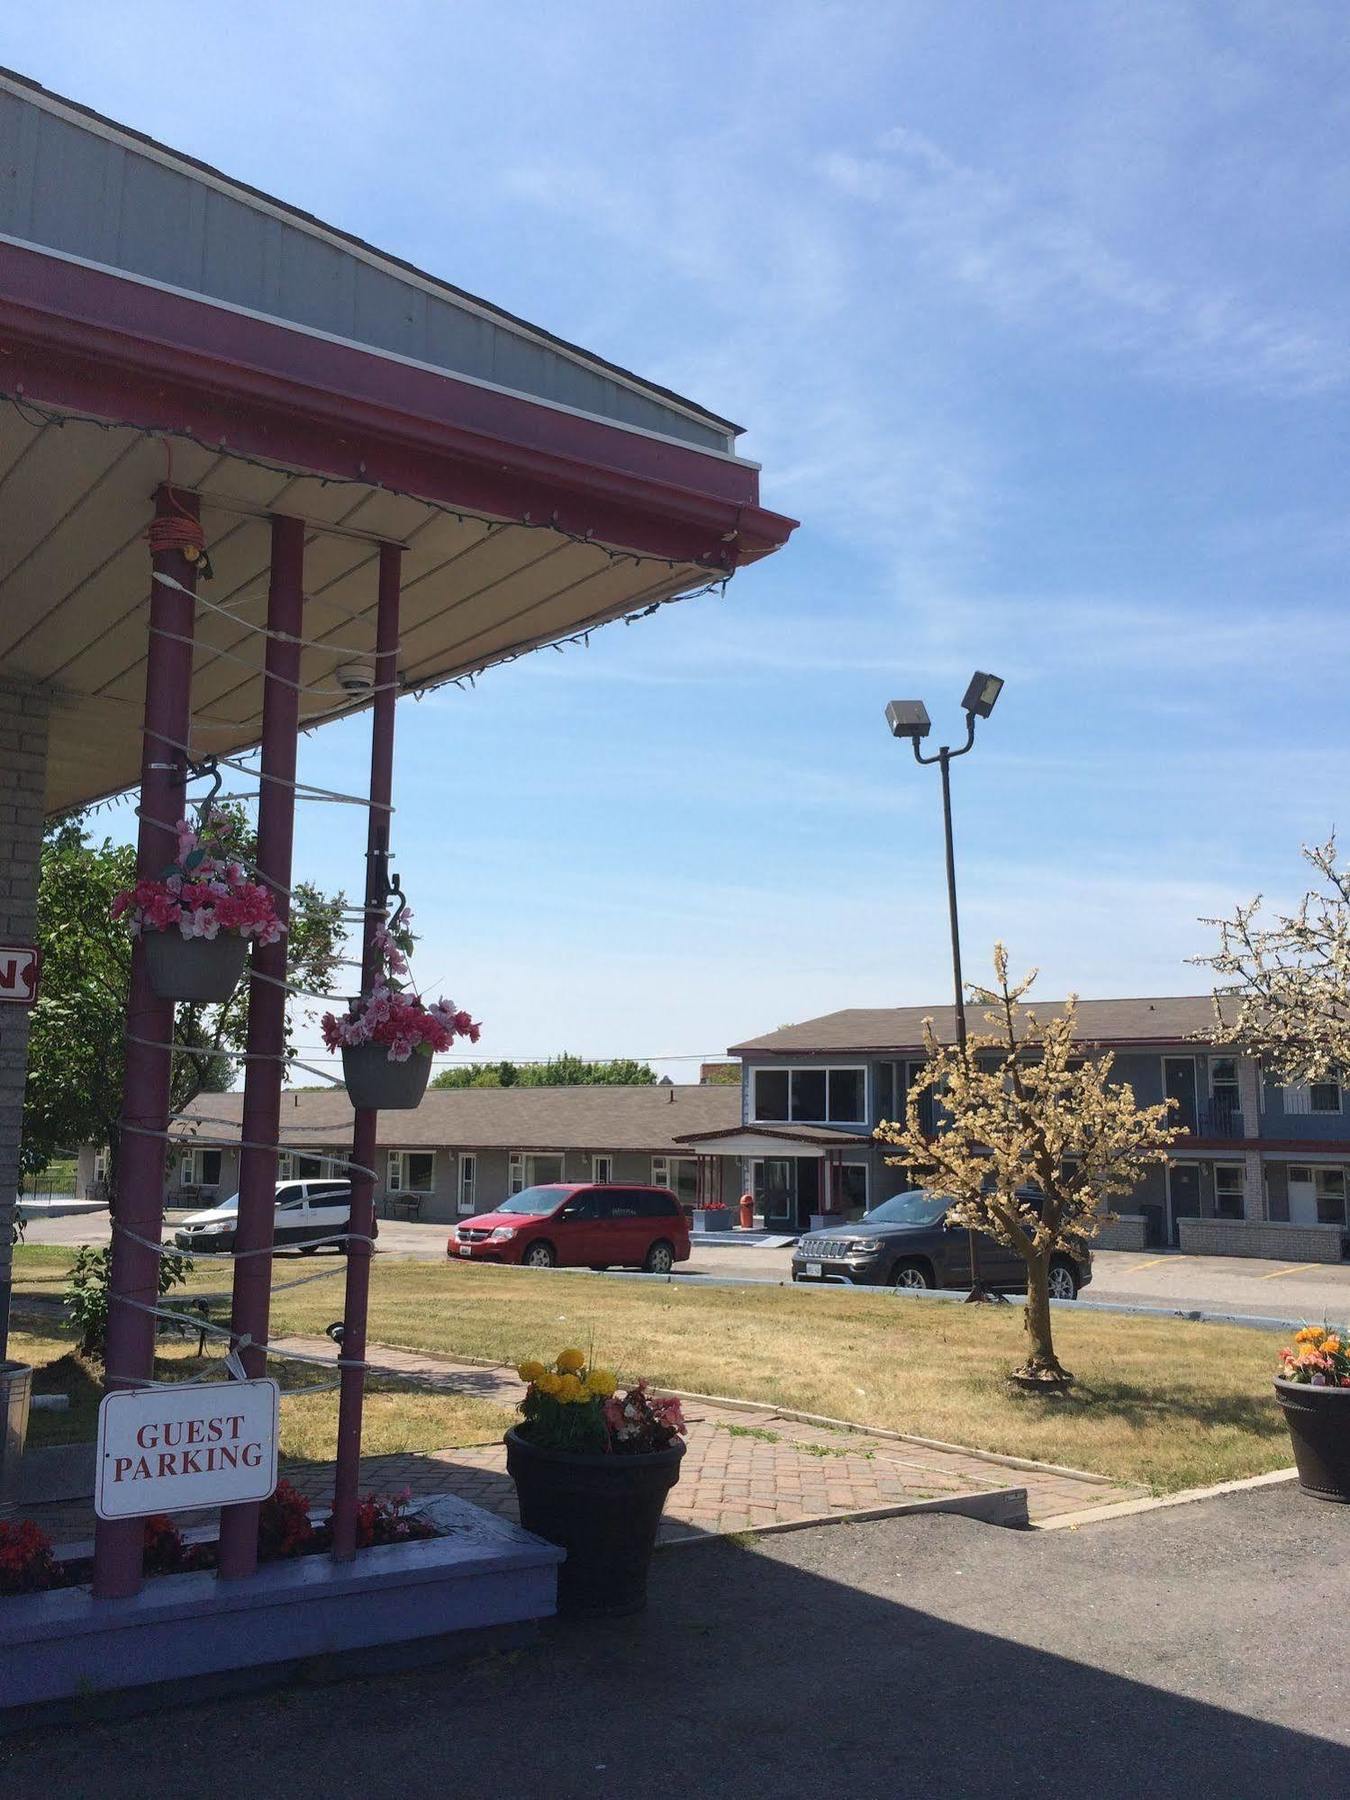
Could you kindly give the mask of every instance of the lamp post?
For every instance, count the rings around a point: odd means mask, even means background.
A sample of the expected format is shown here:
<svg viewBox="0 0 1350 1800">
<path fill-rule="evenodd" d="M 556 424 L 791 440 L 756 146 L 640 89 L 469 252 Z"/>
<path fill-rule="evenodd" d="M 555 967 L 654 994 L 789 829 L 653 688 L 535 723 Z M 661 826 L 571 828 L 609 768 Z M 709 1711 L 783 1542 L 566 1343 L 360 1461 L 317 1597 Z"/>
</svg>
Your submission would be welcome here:
<svg viewBox="0 0 1350 1800">
<path fill-rule="evenodd" d="M 967 726 L 965 742 L 955 750 L 944 744 L 935 755 L 924 755 L 920 748 L 921 740 L 929 734 L 932 725 L 924 702 L 917 700 L 891 702 L 886 706 L 886 720 L 894 737 L 910 740 L 916 761 L 923 766 L 939 765 L 941 778 L 957 1043 L 963 1059 L 966 1053 L 967 1033 L 959 932 L 950 787 L 950 762 L 973 748 L 977 718 L 989 717 L 1004 685 L 1001 678 L 978 670 L 972 677 L 962 701 Z M 975 1232 L 969 1231 L 971 1300 L 988 1300 L 994 1297 L 977 1278 Z"/>
</svg>

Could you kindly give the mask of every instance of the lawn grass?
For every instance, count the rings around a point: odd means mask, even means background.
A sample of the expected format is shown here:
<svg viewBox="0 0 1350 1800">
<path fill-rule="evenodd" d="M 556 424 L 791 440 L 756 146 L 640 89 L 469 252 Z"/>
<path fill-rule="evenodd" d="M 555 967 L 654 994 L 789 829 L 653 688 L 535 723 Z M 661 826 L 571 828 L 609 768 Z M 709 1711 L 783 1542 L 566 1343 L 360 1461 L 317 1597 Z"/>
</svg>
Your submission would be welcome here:
<svg viewBox="0 0 1350 1800">
<path fill-rule="evenodd" d="M 367 1383 L 362 1452 L 369 1455 L 420 1451 L 498 1440 L 515 1417 L 508 1409 L 481 1399 L 408 1389 L 394 1380 L 372 1376 Z M 101 1389 L 101 1369 L 75 1353 L 73 1332 L 46 1329 L 11 1331 L 9 1356 L 35 1367 L 34 1392 L 68 1394 L 72 1405 L 64 1412 L 33 1411 L 27 1440 L 31 1447 L 94 1440 Z M 280 1411 L 280 1453 L 284 1459 L 331 1463 L 336 1439 L 337 1393 L 331 1392 L 283 1394 Z M 220 1368 L 216 1357 L 198 1358 L 195 1344 L 164 1340 L 157 1353 L 155 1375 L 160 1380 L 218 1376 Z M 281 1379 L 285 1389 L 318 1386 L 331 1378 L 322 1368 L 290 1364 Z"/>
<path fill-rule="evenodd" d="M 1277 1340 L 1262 1331 L 1095 1313 L 1055 1317 L 1056 1344 L 1078 1383 L 1062 1399 L 1023 1393 L 1003 1378 L 1025 1355 L 1021 1307 L 965 1307 L 861 1290 L 794 1291 L 790 1288 L 696 1288 L 511 1269 L 406 1263 L 376 1261 L 370 1301 L 370 1339 L 393 1345 L 506 1363 L 577 1344 L 626 1376 L 646 1375 L 662 1385 L 771 1403 L 984 1449 L 1087 1469 L 1163 1492 L 1254 1474 L 1289 1465 L 1288 1439 L 1270 1387 Z M 278 1297 L 274 1322 L 279 1330 L 315 1333 L 333 1316 L 329 1301 L 304 1288 Z"/>
<path fill-rule="evenodd" d="M 1164 1493 L 1287 1467 L 1291 1453 L 1271 1387 L 1277 1339 L 1265 1332 L 1169 1319 L 1056 1313 L 1056 1345 L 1077 1384 L 1062 1398 L 1022 1392 L 1003 1379 L 1025 1356 L 1020 1306 L 966 1307 L 851 1289 L 719 1288 L 603 1280 L 587 1275 L 378 1260 L 371 1275 L 371 1342 L 505 1364 L 577 1344 L 628 1377 L 643 1375 L 664 1386 L 759 1401 L 1098 1473 Z M 321 1283 L 275 1295 L 273 1334 L 318 1334 L 342 1310 L 337 1283 Z M 71 1251 L 26 1247 L 15 1252 L 17 1294 L 58 1292 Z M 192 1287 L 221 1288 L 225 1271 L 219 1264 L 193 1273 Z M 389 1398 L 390 1413 L 412 1415 L 412 1402 L 396 1393 Z M 278 1266 L 278 1282 L 295 1278 L 296 1262 Z M 316 1398 L 302 1404 L 330 1409 L 335 1402 Z"/>
</svg>

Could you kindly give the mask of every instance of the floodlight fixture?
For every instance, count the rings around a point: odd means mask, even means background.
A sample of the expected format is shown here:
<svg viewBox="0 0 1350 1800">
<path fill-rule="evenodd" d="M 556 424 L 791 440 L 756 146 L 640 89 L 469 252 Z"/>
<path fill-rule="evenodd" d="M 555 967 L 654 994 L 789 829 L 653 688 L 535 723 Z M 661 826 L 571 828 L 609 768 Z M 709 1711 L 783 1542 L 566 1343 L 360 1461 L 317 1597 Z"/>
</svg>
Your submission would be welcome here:
<svg viewBox="0 0 1350 1800">
<path fill-rule="evenodd" d="M 989 673 L 978 671 L 973 675 L 962 702 L 963 709 L 967 714 L 987 718 L 992 712 L 1004 684 L 1003 679 Z"/>
<path fill-rule="evenodd" d="M 890 730 L 897 739 L 908 738 L 916 742 L 927 736 L 931 729 L 931 722 L 925 704 L 920 700 L 893 700 L 886 706 L 885 715 Z"/>
</svg>

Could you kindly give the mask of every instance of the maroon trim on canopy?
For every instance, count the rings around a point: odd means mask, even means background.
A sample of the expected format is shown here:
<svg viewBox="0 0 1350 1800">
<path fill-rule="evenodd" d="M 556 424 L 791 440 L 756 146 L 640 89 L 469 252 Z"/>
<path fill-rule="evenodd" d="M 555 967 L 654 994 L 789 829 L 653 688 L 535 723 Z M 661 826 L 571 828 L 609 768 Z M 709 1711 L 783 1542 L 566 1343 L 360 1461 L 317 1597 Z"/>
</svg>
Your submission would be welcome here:
<svg viewBox="0 0 1350 1800">
<path fill-rule="evenodd" d="M 645 554 L 733 569 L 784 544 L 797 522 L 759 507 L 757 470 L 743 463 L 442 373 L 29 248 L 0 243 L 0 390 L 110 420 L 189 435 L 209 445 L 318 474 L 379 485 L 445 505 L 547 524 Z"/>
</svg>

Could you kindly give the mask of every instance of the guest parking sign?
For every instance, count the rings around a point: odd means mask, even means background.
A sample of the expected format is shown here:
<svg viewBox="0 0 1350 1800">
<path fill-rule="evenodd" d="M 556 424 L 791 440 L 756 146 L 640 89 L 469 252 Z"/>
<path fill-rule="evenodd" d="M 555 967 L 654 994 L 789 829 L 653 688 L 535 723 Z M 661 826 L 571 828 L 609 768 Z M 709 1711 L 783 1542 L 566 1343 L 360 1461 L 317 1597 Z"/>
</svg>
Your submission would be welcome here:
<svg viewBox="0 0 1350 1800">
<path fill-rule="evenodd" d="M 116 1391 L 105 1396 L 99 1410 L 95 1511 L 103 1519 L 136 1517 L 266 1499 L 277 1481 L 278 1387 L 273 1379 L 185 1384 L 153 1389 Z"/>
</svg>

